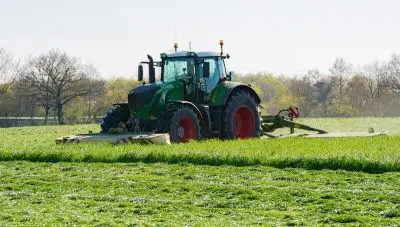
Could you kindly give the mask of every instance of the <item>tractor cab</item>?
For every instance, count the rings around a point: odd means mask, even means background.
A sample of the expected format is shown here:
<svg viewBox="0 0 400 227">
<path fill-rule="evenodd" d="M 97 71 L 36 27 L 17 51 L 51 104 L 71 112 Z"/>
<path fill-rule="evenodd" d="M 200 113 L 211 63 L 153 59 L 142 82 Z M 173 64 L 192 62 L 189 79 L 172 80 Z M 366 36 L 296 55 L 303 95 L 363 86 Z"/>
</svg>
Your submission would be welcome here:
<svg viewBox="0 0 400 227">
<path fill-rule="evenodd" d="M 143 64 L 149 64 L 149 83 L 155 83 L 154 67 L 160 67 L 161 71 L 160 80 L 161 84 L 175 83 L 179 81 L 183 82 L 188 93 L 186 95 L 190 101 L 199 102 L 208 102 L 212 93 L 220 82 L 232 79 L 233 72 L 227 74 L 224 59 L 229 58 L 229 55 L 222 54 L 217 52 L 206 52 L 178 51 L 180 52 L 168 53 L 170 54 L 163 53 L 160 55 L 161 61 L 155 63 L 149 55 L 149 61 L 143 62 L 139 65 L 138 74 L 139 81 L 143 81 Z"/>
<path fill-rule="evenodd" d="M 169 54 L 161 54 L 161 64 L 162 68 L 161 73 L 161 81 L 166 82 L 180 80 L 184 82 L 188 93 L 188 97 L 190 101 L 202 103 L 203 102 L 208 102 L 213 92 L 218 84 L 226 79 L 226 70 L 224 60 L 227 57 L 215 52 L 194 52 L 182 51 Z"/>
</svg>

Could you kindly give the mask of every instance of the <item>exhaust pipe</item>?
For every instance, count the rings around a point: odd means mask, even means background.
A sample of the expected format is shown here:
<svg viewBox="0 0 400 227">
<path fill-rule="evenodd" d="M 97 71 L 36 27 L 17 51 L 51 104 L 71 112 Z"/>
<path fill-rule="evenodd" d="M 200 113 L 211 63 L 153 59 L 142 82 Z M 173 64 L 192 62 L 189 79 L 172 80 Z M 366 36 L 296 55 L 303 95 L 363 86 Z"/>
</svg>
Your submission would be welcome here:
<svg viewBox="0 0 400 227">
<path fill-rule="evenodd" d="M 149 83 L 154 83 L 155 81 L 155 71 L 153 58 L 149 55 L 147 55 L 147 56 L 149 60 Z"/>
</svg>

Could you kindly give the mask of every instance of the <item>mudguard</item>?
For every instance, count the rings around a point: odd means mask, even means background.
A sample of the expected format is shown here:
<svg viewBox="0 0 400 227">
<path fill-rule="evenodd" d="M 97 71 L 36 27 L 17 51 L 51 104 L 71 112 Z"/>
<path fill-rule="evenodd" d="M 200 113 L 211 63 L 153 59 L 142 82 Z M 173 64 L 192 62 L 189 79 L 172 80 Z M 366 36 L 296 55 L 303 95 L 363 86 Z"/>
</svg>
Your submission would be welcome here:
<svg viewBox="0 0 400 227">
<path fill-rule="evenodd" d="M 219 106 L 224 106 L 233 92 L 239 90 L 243 90 L 247 91 L 254 97 L 257 104 L 259 104 L 261 101 L 257 93 L 248 85 L 238 82 L 224 81 L 223 83 L 219 84 L 213 92 L 210 101 L 210 105 Z"/>
<path fill-rule="evenodd" d="M 203 118 L 203 116 L 200 110 L 196 105 L 189 101 L 177 100 L 171 100 L 167 102 L 167 104 L 169 103 L 173 103 L 178 104 L 190 106 L 200 117 L 202 120 Z"/>
</svg>

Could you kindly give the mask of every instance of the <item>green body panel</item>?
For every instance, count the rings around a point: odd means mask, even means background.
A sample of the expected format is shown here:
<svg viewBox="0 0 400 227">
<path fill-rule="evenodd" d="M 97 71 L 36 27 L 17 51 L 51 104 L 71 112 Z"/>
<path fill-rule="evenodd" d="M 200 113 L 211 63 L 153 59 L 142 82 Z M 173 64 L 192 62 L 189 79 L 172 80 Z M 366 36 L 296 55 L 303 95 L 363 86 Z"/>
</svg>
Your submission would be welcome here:
<svg viewBox="0 0 400 227">
<path fill-rule="evenodd" d="M 156 119 L 157 115 L 158 117 L 164 109 L 168 101 L 177 100 L 177 101 L 181 100 L 185 100 L 184 87 L 183 83 L 180 81 L 174 81 L 164 82 L 162 81 L 155 84 L 162 87 L 157 91 L 153 97 L 151 102 L 143 106 L 139 109 L 131 112 L 131 117 L 137 117 L 142 119 L 151 120 Z"/>
<path fill-rule="evenodd" d="M 226 100 L 230 93 L 233 89 L 239 86 L 243 86 L 244 84 L 239 82 L 225 81 L 224 81 L 217 86 L 213 92 L 210 101 L 210 105 L 224 105 Z"/>
</svg>

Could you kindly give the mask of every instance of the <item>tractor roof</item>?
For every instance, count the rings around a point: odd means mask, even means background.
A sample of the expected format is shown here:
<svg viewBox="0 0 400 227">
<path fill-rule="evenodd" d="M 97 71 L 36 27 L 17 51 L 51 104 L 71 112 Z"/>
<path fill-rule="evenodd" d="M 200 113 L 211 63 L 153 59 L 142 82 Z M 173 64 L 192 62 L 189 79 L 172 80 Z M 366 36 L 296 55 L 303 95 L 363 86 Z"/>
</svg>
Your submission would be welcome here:
<svg viewBox="0 0 400 227">
<path fill-rule="evenodd" d="M 165 54 L 167 58 L 178 57 L 183 57 L 190 56 L 191 53 L 195 53 L 197 56 L 202 57 L 218 57 L 222 55 L 218 52 L 208 51 L 195 52 L 187 51 L 178 51 L 180 52 L 176 52 Z M 225 57 L 224 55 L 223 57 Z"/>
</svg>

